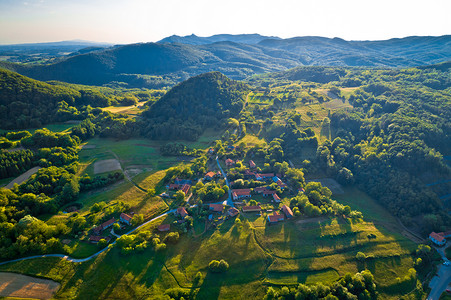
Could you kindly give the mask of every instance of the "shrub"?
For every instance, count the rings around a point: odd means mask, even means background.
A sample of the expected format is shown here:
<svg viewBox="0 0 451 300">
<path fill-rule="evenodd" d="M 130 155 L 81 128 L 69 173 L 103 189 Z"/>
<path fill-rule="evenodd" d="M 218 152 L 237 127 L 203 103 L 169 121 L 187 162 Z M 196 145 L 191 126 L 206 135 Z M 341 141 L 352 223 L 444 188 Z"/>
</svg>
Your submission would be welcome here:
<svg viewBox="0 0 451 300">
<path fill-rule="evenodd" d="M 362 252 L 358 252 L 356 255 L 356 259 L 359 261 L 363 261 L 367 258 L 366 257 L 365 253 Z"/>
<path fill-rule="evenodd" d="M 213 260 L 209 263 L 209 267 L 210 271 L 217 273 L 222 273 L 228 270 L 229 266 L 229 265 L 225 260 L 221 259 L 220 261 L 214 260 Z"/>
<path fill-rule="evenodd" d="M 179 238 L 179 233 L 177 232 L 170 232 L 169 235 L 168 233 L 164 239 L 164 242 L 174 244 L 178 242 Z"/>
</svg>

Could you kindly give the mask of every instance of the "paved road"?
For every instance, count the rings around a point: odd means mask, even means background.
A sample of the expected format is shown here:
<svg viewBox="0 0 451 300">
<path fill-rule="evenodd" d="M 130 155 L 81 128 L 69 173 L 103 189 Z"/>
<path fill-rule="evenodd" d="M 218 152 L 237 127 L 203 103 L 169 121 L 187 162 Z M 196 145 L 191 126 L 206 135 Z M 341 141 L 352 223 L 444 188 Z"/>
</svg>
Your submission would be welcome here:
<svg viewBox="0 0 451 300">
<path fill-rule="evenodd" d="M 224 178 L 226 183 L 229 188 L 228 193 L 229 195 L 227 200 L 222 204 L 226 204 L 232 207 L 234 207 L 234 204 L 232 198 L 231 190 L 230 185 L 225 173 L 220 165 L 218 158 L 218 156 L 216 156 L 216 161 L 219 168 Z"/>
<path fill-rule="evenodd" d="M 57 257 L 73 262 L 85 262 L 90 260 L 94 258 L 100 254 L 106 251 L 110 247 L 105 247 L 105 248 L 92 255 L 88 257 L 79 259 L 80 258 L 74 258 L 67 255 L 61 254 L 53 254 L 39 255 L 21 258 L 2 262 L 0 262 L 0 265 L 2 265 L 14 262 L 38 258 Z M 145 222 L 139 226 L 122 235 L 121 236 L 130 234 L 135 231 L 165 215 L 175 212 L 175 209 L 166 212 L 156 217 Z M 109 245 L 113 245 L 116 243 L 116 239 L 114 242 Z"/>
<path fill-rule="evenodd" d="M 451 282 L 451 266 L 446 266 L 442 264 L 437 267 L 439 268 L 438 269 L 437 276 L 434 277 L 429 284 L 429 287 L 431 287 L 431 291 L 428 297 L 427 296 L 427 300 L 438 300 L 443 292 L 447 289 L 447 287 Z"/>
<path fill-rule="evenodd" d="M 433 278 L 429 284 L 431 291 L 426 300 L 438 300 L 443 292 L 447 289 L 447 286 L 451 284 L 451 266 L 446 266 L 442 264 L 438 266 L 437 275 Z M 441 256 L 444 261 L 449 261 L 445 255 L 445 249 L 451 245 L 449 240 L 446 245 L 446 246 L 438 248 L 439 247 L 434 247 Z"/>
</svg>

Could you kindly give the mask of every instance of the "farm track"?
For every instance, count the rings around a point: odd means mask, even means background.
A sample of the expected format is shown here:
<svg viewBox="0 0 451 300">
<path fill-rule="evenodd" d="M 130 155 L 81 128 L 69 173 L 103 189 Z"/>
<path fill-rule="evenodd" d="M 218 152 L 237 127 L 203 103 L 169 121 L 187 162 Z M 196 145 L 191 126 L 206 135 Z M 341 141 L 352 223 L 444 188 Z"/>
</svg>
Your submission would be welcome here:
<svg viewBox="0 0 451 300">
<path fill-rule="evenodd" d="M 109 152 L 116 158 L 119 163 L 121 170 L 127 180 L 135 186 L 135 187 L 144 192 L 147 193 L 147 190 L 143 188 L 133 181 L 132 179 L 124 169 L 122 165 L 122 163 L 120 159 L 115 152 L 114 152 L 110 150 Z"/>
</svg>

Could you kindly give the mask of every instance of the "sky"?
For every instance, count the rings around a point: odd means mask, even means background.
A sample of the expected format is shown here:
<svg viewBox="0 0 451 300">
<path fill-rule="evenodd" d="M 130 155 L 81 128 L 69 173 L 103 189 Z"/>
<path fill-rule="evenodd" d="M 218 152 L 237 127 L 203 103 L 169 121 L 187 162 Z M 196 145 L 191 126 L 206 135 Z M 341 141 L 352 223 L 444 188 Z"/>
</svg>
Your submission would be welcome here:
<svg viewBox="0 0 451 300">
<path fill-rule="evenodd" d="M 451 34 L 451 0 L 280 0 L 276 1 L 260 0 L 119 0 L 0 0 L 0 44 L 47 42 L 78 39 L 119 44 L 142 42 L 154 42 L 171 35 L 190 35 L 207 36 L 224 33 L 236 34 L 251 33 L 286 38 L 298 36 L 313 36 L 338 37 L 348 40 L 379 40 L 417 35 L 430 35 L 434 36 Z"/>
</svg>

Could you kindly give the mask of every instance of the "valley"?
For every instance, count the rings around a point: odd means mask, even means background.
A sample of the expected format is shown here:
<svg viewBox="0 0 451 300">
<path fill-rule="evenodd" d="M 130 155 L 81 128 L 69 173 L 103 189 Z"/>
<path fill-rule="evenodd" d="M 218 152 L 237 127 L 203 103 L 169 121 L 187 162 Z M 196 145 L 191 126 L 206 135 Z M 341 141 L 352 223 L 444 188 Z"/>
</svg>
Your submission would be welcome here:
<svg viewBox="0 0 451 300">
<path fill-rule="evenodd" d="M 451 98 L 450 63 L 424 57 L 429 48 L 445 53 L 448 48 L 436 46 L 450 37 L 403 39 L 421 49 L 415 54 L 399 46 L 399 40 L 360 43 L 318 38 L 277 39 L 272 37 L 220 35 L 208 38 L 174 36 L 153 44 L 139 44 L 98 50 L 49 64 L 35 65 L 2 63 L 0 71 L 0 185 L 0 271 L 52 280 L 51 291 L 23 294 L 23 286 L 16 289 L 0 296 L 62 299 L 425 299 L 430 291 L 428 285 L 442 260 L 429 236 L 432 232 L 447 234 L 450 229 L 449 202 L 441 200 L 449 194 L 451 169 L 445 158 L 451 144 Z M 365 47 L 368 53 L 358 58 L 319 57 L 320 49 L 311 53 L 311 61 L 291 63 L 297 50 L 340 43 L 348 56 L 353 47 Z M 391 54 L 405 57 L 394 65 L 389 58 L 379 64 L 369 58 L 380 47 Z M 122 63 L 131 50 L 145 53 L 134 62 Z M 216 61 L 225 48 L 234 55 L 230 60 Z M 126 74 L 149 75 L 120 83 Z M 366 61 L 354 67 L 344 66 L 343 61 Z M 170 63 L 161 66 L 157 57 L 165 57 Z"/>
</svg>

